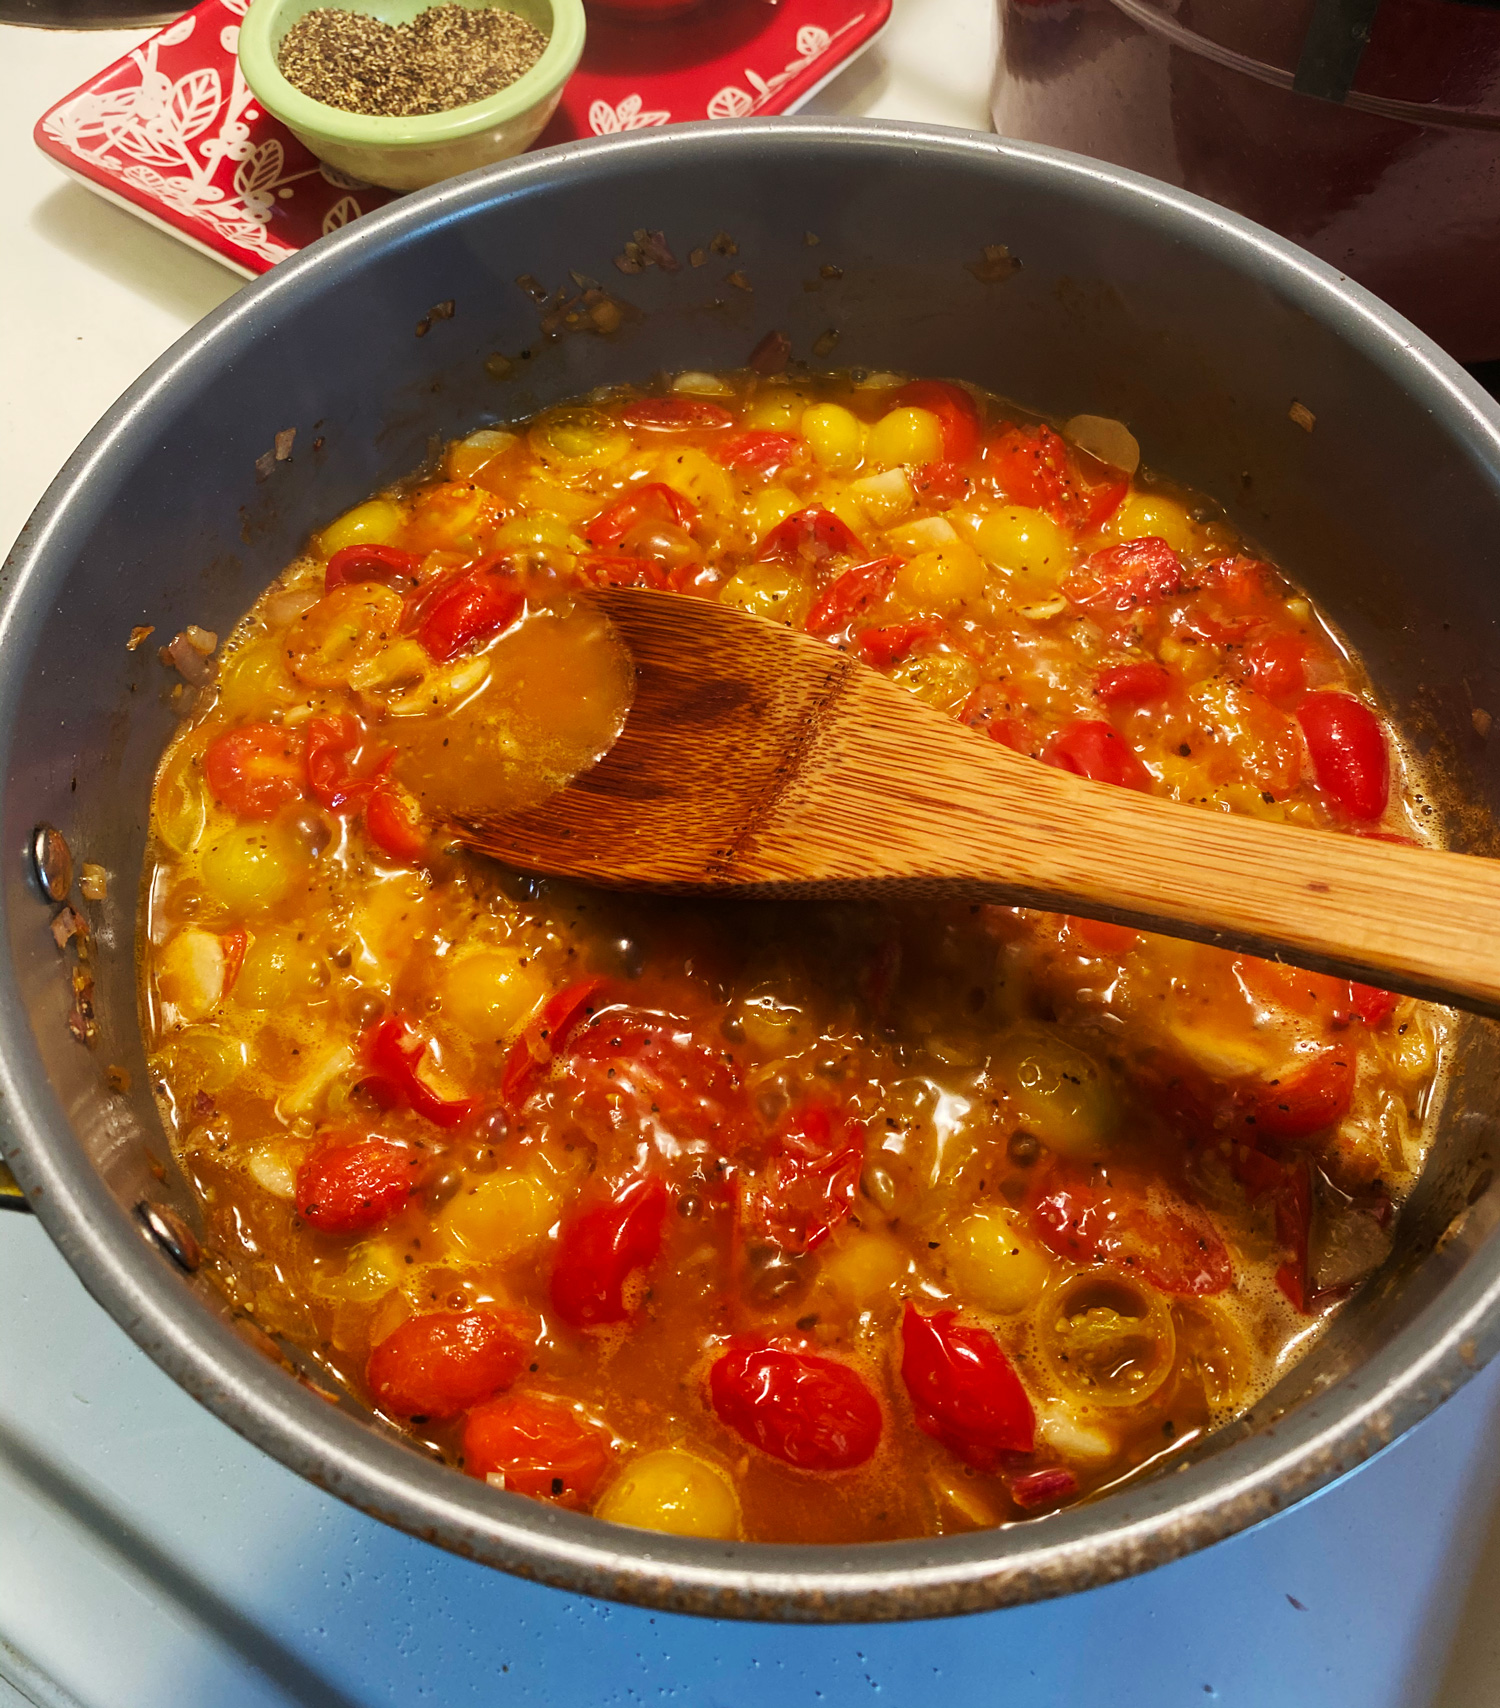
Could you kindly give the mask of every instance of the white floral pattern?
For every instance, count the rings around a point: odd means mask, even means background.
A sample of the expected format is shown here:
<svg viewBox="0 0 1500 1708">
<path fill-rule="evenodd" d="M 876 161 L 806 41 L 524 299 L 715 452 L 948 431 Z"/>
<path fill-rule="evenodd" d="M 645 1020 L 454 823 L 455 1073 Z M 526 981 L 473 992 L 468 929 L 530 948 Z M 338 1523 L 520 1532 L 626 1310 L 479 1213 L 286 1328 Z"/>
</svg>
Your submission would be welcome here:
<svg viewBox="0 0 1500 1708">
<path fill-rule="evenodd" d="M 594 135 L 609 135 L 668 123 L 672 117 L 669 111 L 644 111 L 642 95 L 633 93 L 626 96 L 615 106 L 604 100 L 594 100 L 589 109 L 589 124 Z"/>
<path fill-rule="evenodd" d="M 818 25 L 806 24 L 799 28 L 795 39 L 798 57 L 786 64 L 782 70 L 767 78 L 747 67 L 743 77 L 754 91 L 753 96 L 737 85 L 725 85 L 707 102 L 706 117 L 715 120 L 748 117 L 765 110 L 782 111 L 786 108 L 779 98 L 787 85 L 804 74 L 832 51 L 836 43 L 866 22 L 866 14 L 862 11 L 846 21 L 833 33 Z"/>
</svg>

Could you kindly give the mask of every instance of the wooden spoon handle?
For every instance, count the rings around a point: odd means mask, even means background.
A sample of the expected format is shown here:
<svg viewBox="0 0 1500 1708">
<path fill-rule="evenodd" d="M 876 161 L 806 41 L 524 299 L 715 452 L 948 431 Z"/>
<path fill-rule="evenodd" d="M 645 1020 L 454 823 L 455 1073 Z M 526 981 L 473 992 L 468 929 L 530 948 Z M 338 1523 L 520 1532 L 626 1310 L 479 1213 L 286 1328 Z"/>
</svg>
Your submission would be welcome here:
<svg viewBox="0 0 1500 1708">
<path fill-rule="evenodd" d="M 1055 908 L 1240 950 L 1500 1017 L 1500 862 L 1210 811 L 1071 776 L 1020 757 L 924 708 L 914 728 L 910 697 L 868 672 L 860 672 L 826 739 L 735 858 L 735 877 L 797 893 L 971 894 L 1015 904 Z"/>
</svg>

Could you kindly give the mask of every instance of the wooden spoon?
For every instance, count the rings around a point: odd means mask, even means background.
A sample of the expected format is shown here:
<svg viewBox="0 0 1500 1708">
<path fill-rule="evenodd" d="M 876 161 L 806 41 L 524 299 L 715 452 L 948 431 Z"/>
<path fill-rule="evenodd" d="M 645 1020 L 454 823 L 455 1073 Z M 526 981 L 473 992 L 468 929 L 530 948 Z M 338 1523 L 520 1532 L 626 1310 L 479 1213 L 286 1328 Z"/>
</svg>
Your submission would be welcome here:
<svg viewBox="0 0 1500 1708">
<path fill-rule="evenodd" d="M 1245 951 L 1500 1018 L 1500 862 L 1210 811 L 1079 778 L 1020 756 L 961 725 L 827 643 L 718 603 L 636 589 L 608 589 L 596 595 L 635 658 L 636 693 L 621 735 L 603 759 L 541 805 L 508 817 L 456 827 L 466 843 L 511 865 L 608 887 L 737 897 L 902 899 L 958 897 L 1063 911 Z"/>
</svg>

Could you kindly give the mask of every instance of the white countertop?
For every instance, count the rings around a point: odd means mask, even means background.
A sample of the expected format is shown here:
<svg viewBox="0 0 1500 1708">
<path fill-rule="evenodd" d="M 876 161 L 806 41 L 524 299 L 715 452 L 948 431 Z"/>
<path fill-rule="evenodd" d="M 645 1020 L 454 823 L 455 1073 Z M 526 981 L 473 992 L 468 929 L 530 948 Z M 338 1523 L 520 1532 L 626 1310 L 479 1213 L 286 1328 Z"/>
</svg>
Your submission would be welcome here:
<svg viewBox="0 0 1500 1708">
<path fill-rule="evenodd" d="M 938 1697 L 958 1708 L 1172 1708 L 1211 1701 L 1260 1708 L 1500 1708 L 1500 1529 L 1486 1527 L 1499 1479 L 1500 1365 L 1371 1466 L 1275 1523 L 1144 1578 L 1041 1607 L 912 1627 L 822 1629 L 719 1625 L 616 1608 L 509 1580 L 389 1531 L 294 1478 L 236 1437 L 164 1379 L 86 1296 L 30 1217 L 0 1213 L 0 1708 L 226 1708 L 523 1703 L 563 1708 L 663 1700 L 700 1708 L 839 1707 L 880 1697 L 904 1708 Z M 240 286 L 238 277 L 60 176 L 30 142 L 37 115 L 147 32 L 43 32 L 0 26 L 0 537 L 8 545 L 68 453 L 110 402 L 181 333 Z M 888 33 L 809 105 L 812 112 L 898 117 L 985 128 L 994 27 L 986 0 L 898 0 Z"/>
</svg>

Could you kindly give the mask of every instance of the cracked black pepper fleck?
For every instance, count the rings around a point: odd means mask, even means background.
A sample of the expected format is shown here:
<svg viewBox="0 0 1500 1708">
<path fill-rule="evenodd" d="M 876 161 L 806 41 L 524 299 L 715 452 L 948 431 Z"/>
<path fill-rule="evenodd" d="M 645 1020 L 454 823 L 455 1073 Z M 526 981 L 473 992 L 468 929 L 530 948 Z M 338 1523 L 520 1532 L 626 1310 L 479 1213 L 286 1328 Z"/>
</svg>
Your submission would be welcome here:
<svg viewBox="0 0 1500 1708">
<path fill-rule="evenodd" d="M 535 25 L 513 12 L 494 7 L 472 7 L 445 2 L 419 13 L 410 23 L 393 26 L 360 12 L 322 6 L 305 14 L 290 28 L 278 51 L 278 69 L 300 92 L 334 108 L 375 116 L 410 117 L 443 111 L 488 98 L 513 82 L 540 60 L 548 39 Z"/>
</svg>

